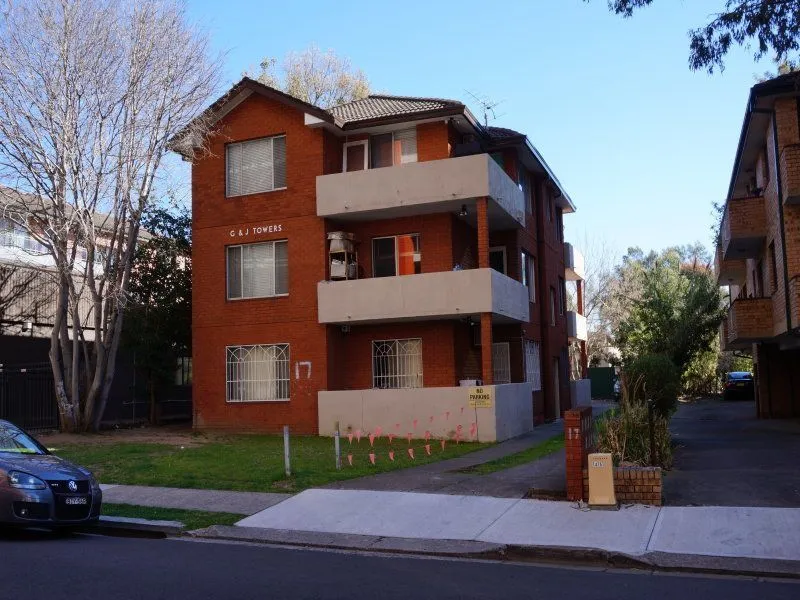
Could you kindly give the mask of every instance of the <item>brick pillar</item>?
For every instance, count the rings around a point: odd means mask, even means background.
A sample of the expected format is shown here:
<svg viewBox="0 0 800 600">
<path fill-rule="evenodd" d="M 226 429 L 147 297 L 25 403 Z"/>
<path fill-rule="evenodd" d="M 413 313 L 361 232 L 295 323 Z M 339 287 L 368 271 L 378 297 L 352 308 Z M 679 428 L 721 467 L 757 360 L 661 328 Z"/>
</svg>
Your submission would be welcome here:
<svg viewBox="0 0 800 600">
<path fill-rule="evenodd" d="M 584 496 L 584 478 L 583 474 L 588 465 L 588 454 L 594 451 L 594 437 L 592 411 L 591 407 L 584 407 L 564 411 L 564 427 L 566 454 L 566 474 L 567 496 L 569 501 L 588 500 Z"/>
<path fill-rule="evenodd" d="M 477 200 L 477 222 L 478 244 L 478 264 L 479 268 L 489 268 L 489 237 L 488 214 L 488 201 L 486 196 Z"/>
<path fill-rule="evenodd" d="M 492 313 L 481 313 L 481 324 L 480 322 L 481 343 L 482 379 L 484 385 L 493 385 L 493 368 L 492 345 L 493 341 L 492 328 Z"/>
</svg>

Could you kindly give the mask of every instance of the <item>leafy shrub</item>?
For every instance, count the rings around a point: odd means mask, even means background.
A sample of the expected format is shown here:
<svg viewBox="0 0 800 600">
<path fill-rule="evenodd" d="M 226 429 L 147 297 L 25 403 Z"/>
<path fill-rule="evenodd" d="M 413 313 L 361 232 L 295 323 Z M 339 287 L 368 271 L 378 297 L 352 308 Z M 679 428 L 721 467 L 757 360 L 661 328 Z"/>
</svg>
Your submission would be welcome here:
<svg viewBox="0 0 800 600">
<path fill-rule="evenodd" d="M 654 408 L 659 416 L 668 417 L 676 410 L 678 398 L 681 386 L 681 376 L 680 372 L 673 362 L 666 356 L 662 354 L 646 354 L 638 357 L 627 364 L 624 369 L 625 384 L 628 388 L 629 404 L 645 404 L 646 399 L 654 402 Z"/>
<path fill-rule="evenodd" d="M 629 463 L 641 466 L 659 466 L 668 470 L 672 465 L 672 447 L 667 418 L 654 414 L 654 435 L 656 464 L 651 464 L 650 455 L 650 442 L 647 404 L 625 401 L 626 392 L 624 385 L 622 390 L 623 398 L 620 408 L 598 420 L 596 426 L 596 438 L 599 451 L 612 453 L 614 464 Z"/>
<path fill-rule="evenodd" d="M 701 397 L 714 395 L 720 392 L 720 384 L 721 380 L 717 372 L 718 358 L 719 353 L 717 347 L 698 354 L 690 361 L 682 375 L 682 393 L 688 396 Z"/>
</svg>

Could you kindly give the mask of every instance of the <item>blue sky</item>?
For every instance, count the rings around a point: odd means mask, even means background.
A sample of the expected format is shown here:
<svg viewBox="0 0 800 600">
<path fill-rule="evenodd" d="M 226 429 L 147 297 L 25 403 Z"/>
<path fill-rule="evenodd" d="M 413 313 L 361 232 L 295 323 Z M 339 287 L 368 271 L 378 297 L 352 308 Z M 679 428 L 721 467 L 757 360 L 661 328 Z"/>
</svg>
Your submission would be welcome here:
<svg viewBox="0 0 800 600">
<path fill-rule="evenodd" d="M 710 245 L 711 201 L 724 200 L 748 93 L 756 75 L 774 66 L 770 63 L 755 64 L 748 50 L 733 50 L 721 75 L 688 70 L 688 29 L 705 24 L 710 14 L 720 9 L 725 0 L 659 0 L 627 21 L 607 11 L 606 0 L 507 0 L 504 4 L 484 1 L 405 0 L 397 3 L 354 0 L 341 2 L 238 0 L 189 0 L 190 15 L 208 29 L 217 50 L 225 53 L 226 78 L 231 83 L 266 56 L 281 58 L 290 50 L 301 50 L 313 43 L 324 49 L 331 48 L 365 71 L 374 89 L 386 93 L 454 98 L 467 102 L 479 114 L 467 90 L 501 101 L 494 124 L 524 131 L 546 158 L 579 209 L 565 219 L 568 239 L 606 241 L 618 254 L 635 245 L 648 249 L 699 241 Z"/>
</svg>

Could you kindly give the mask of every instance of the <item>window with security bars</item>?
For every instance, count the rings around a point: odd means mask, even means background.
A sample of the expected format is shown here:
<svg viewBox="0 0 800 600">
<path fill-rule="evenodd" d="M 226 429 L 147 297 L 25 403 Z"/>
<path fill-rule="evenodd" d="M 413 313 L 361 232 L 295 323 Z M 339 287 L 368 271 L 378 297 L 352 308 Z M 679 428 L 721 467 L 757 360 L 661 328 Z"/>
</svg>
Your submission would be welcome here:
<svg viewBox="0 0 800 600">
<path fill-rule="evenodd" d="M 493 378 L 494 384 L 506 384 L 511 383 L 510 362 L 510 347 L 508 342 L 500 342 L 492 344 Z"/>
<path fill-rule="evenodd" d="M 416 388 L 422 387 L 423 370 L 422 359 L 422 340 L 418 338 L 407 339 L 385 340 L 373 341 L 372 353 L 373 357 L 373 387 L 381 389 Z"/>
<path fill-rule="evenodd" d="M 286 241 L 276 241 L 227 247 L 227 299 L 261 298 L 288 294 L 288 246 Z"/>
<path fill-rule="evenodd" d="M 226 355 L 226 396 L 227 402 L 263 402 L 289 400 L 290 388 L 289 344 L 277 344 L 275 345 L 254 345 L 226 347 Z"/>
<path fill-rule="evenodd" d="M 226 197 L 233 197 L 286 188 L 286 136 L 277 136 L 227 144 L 226 149 Z"/>
<path fill-rule="evenodd" d="M 524 344 L 525 356 L 526 381 L 533 384 L 533 391 L 541 391 L 541 373 L 540 346 L 538 342 L 529 340 L 525 340 Z"/>
</svg>

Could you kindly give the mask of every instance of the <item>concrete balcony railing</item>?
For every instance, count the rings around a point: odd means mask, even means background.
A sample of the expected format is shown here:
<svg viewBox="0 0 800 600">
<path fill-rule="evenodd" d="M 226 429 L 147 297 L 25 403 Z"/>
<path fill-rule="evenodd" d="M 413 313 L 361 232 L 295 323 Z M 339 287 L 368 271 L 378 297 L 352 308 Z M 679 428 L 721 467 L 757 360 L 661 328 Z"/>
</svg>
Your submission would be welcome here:
<svg viewBox="0 0 800 600">
<path fill-rule="evenodd" d="M 754 196 L 752 197 L 728 200 L 721 225 L 721 235 L 722 257 L 726 260 L 737 260 L 749 258 L 757 258 L 761 252 L 766 236 L 767 231 L 765 205 L 765 200 L 763 196 Z"/>
<path fill-rule="evenodd" d="M 394 424 L 398 423 L 415 437 L 422 437 L 425 430 L 430 431 L 434 438 L 452 438 L 459 425 L 466 440 L 473 422 L 477 422 L 476 438 L 480 441 L 500 441 L 521 435 L 533 429 L 532 383 L 512 383 L 482 387 L 492 396 L 489 406 L 474 409 L 469 406 L 469 387 L 430 387 L 395 389 L 367 389 L 318 392 L 318 417 L 319 435 L 334 436 L 336 422 L 342 430 L 370 432 L 380 427 L 385 431 L 393 431 Z M 415 431 L 411 425 L 416 421 L 426 424 Z M 447 419 L 441 417 L 446 413 L 450 413 Z"/>
<path fill-rule="evenodd" d="M 734 301 L 729 310 L 727 322 L 727 335 L 728 343 L 731 347 L 744 346 L 764 341 L 773 337 L 773 304 L 771 298 L 741 298 Z"/>
<path fill-rule="evenodd" d="M 585 276 L 585 267 L 584 258 L 581 252 L 574 248 L 572 244 L 564 242 L 565 280 L 572 281 L 584 280 Z"/>
<path fill-rule="evenodd" d="M 721 246 L 718 244 L 715 255 L 715 272 L 717 276 L 717 281 L 719 285 L 739 285 L 745 281 L 746 277 L 746 259 L 724 259 Z"/>
<path fill-rule="evenodd" d="M 487 153 L 476 155 L 406 164 L 396 166 L 318 176 L 316 182 L 317 216 L 342 220 L 366 220 L 385 219 L 445 212 L 460 213 L 462 206 L 467 208 L 466 220 L 476 224 L 475 200 L 485 197 L 489 198 L 488 216 L 490 229 L 509 229 L 525 226 L 525 200 L 519 187 Z"/>
<path fill-rule="evenodd" d="M 786 146 L 781 153 L 780 164 L 782 182 L 782 199 L 785 204 L 800 204 L 800 144 L 793 144 L 795 145 Z"/>
<path fill-rule="evenodd" d="M 574 311 L 566 311 L 567 329 L 567 335 L 569 339 L 574 340 L 586 341 L 588 339 L 587 324 L 586 317 Z"/>
<path fill-rule="evenodd" d="M 492 313 L 497 322 L 528 322 L 530 318 L 530 307 L 527 287 L 493 269 L 486 268 L 344 281 L 327 281 L 318 283 L 318 298 L 319 322 L 331 324 L 360 324 L 382 322 L 462 318 L 483 313 Z"/>
</svg>

